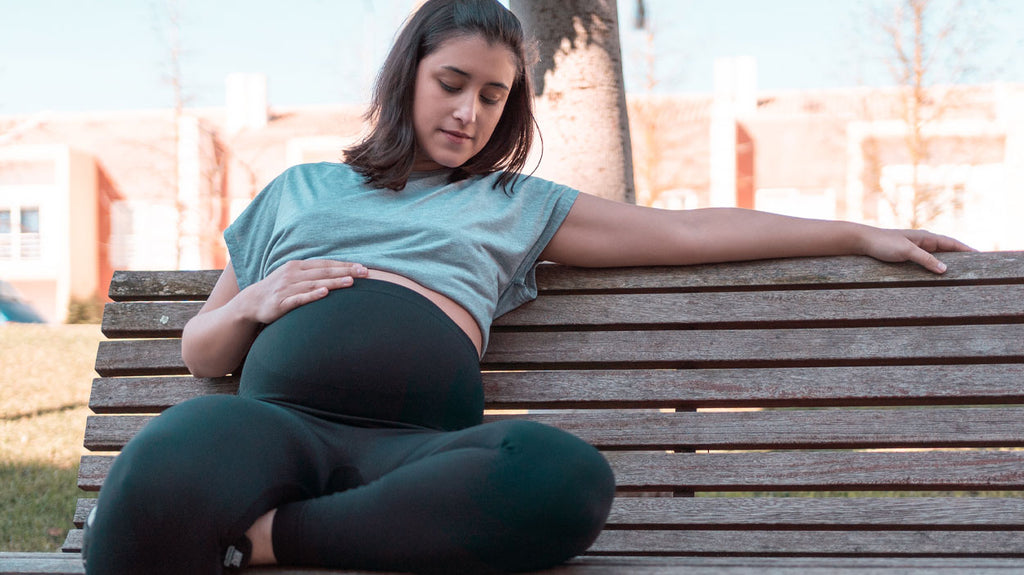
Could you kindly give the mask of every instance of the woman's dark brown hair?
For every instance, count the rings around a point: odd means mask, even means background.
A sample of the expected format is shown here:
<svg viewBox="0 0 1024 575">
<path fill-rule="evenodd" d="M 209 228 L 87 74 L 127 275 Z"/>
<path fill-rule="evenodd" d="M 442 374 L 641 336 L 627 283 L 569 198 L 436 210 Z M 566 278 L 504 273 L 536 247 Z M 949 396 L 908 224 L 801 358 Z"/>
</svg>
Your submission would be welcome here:
<svg viewBox="0 0 1024 575">
<path fill-rule="evenodd" d="M 527 160 L 532 141 L 535 122 L 530 68 L 534 50 L 528 47 L 520 21 L 495 0 L 428 0 L 409 20 L 397 38 L 377 78 L 367 116 L 371 127 L 368 135 L 360 142 L 344 151 L 345 160 L 373 186 L 398 190 L 403 189 L 412 171 L 417 145 L 413 124 L 413 103 L 418 66 L 421 60 L 438 49 L 443 42 L 454 37 L 480 35 L 488 42 L 507 46 L 514 56 L 517 72 L 501 117 L 489 141 L 478 153 L 453 172 L 452 180 L 504 170 L 496 182 L 505 189 L 518 178 Z"/>
</svg>

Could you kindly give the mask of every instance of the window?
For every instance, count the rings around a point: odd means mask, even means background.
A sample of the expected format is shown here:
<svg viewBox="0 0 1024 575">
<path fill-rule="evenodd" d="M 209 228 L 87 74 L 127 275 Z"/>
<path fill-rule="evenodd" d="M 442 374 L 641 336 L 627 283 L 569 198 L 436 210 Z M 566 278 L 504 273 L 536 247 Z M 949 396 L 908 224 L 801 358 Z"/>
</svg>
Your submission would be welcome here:
<svg viewBox="0 0 1024 575">
<path fill-rule="evenodd" d="M 0 260 L 38 260 L 42 257 L 40 226 L 40 211 L 38 207 L 16 207 L 0 209 Z"/>
<path fill-rule="evenodd" d="M 0 260 L 8 260 L 12 258 L 13 248 L 12 225 L 12 211 L 9 209 L 2 209 L 0 212 Z"/>
<path fill-rule="evenodd" d="M 31 208 L 22 208 L 20 215 L 20 255 L 22 259 L 40 259 L 41 255 L 41 246 L 39 214 L 39 207 L 33 207 Z"/>
</svg>

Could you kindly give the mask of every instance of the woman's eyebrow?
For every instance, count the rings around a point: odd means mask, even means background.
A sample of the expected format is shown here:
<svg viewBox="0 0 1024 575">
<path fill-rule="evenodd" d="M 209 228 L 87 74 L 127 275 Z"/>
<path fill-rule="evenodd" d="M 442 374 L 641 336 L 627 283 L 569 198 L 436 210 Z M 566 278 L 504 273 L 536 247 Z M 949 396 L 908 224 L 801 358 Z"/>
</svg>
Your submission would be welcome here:
<svg viewBox="0 0 1024 575">
<path fill-rule="evenodd" d="M 442 69 L 450 71 L 459 75 L 467 78 L 471 78 L 471 74 L 454 66 L 450 65 L 446 65 L 441 67 Z M 502 89 L 506 91 L 510 91 L 510 87 L 505 84 L 500 82 L 488 82 L 487 85 L 496 87 Z"/>
</svg>

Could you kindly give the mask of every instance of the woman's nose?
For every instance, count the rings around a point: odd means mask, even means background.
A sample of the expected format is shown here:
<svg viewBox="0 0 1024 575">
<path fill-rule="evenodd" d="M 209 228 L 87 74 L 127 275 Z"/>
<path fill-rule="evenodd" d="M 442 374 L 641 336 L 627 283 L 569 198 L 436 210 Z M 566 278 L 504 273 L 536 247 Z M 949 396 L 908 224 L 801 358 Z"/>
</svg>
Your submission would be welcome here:
<svg viewBox="0 0 1024 575">
<path fill-rule="evenodd" d="M 452 115 L 463 124 L 469 124 L 475 122 L 476 118 L 477 108 L 476 97 L 472 94 L 467 94 L 460 99 Z"/>
</svg>

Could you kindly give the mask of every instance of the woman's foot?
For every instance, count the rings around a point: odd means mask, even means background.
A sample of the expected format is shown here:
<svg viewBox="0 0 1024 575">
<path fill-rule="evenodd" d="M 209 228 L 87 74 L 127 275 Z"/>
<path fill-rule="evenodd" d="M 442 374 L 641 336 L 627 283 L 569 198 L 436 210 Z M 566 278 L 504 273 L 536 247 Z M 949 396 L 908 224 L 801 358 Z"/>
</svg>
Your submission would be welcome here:
<svg viewBox="0 0 1024 575">
<path fill-rule="evenodd" d="M 246 535 L 252 544 L 252 554 L 249 563 L 251 565 L 265 565 L 276 564 L 276 558 L 273 551 L 272 533 L 273 521 L 277 509 L 273 509 L 256 520 L 256 522 L 246 531 Z"/>
</svg>

